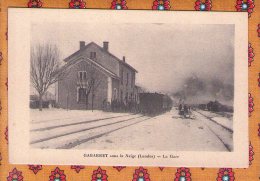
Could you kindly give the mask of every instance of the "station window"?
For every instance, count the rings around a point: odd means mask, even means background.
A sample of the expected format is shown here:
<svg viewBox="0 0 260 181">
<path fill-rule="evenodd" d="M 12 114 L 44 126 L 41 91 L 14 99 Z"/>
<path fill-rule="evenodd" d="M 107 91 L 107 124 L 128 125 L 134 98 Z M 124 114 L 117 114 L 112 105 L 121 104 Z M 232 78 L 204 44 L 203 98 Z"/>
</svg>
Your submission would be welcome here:
<svg viewBox="0 0 260 181">
<path fill-rule="evenodd" d="M 96 52 L 90 52 L 90 57 L 91 59 L 95 59 L 96 57 Z"/>
<path fill-rule="evenodd" d="M 117 98 L 117 90 L 118 89 L 114 88 L 114 97 L 113 95 L 115 101 Z"/>
<path fill-rule="evenodd" d="M 124 76 L 123 72 L 124 73 L 122 68 L 121 73 L 121 83 L 123 86 L 123 80 Z"/>
<path fill-rule="evenodd" d="M 85 71 L 80 71 L 79 70 L 78 75 L 79 80 L 83 81 L 87 79 L 87 72 Z"/>
<path fill-rule="evenodd" d="M 126 76 L 127 81 L 126 79 L 126 85 L 128 85 L 129 74 L 127 72 L 127 78 Z"/>
</svg>

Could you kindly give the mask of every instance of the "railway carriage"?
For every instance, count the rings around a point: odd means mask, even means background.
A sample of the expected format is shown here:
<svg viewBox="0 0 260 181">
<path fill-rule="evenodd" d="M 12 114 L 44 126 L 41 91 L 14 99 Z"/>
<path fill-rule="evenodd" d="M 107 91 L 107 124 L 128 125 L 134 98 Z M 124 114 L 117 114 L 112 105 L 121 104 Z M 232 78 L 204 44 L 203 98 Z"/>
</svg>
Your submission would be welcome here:
<svg viewBox="0 0 260 181">
<path fill-rule="evenodd" d="M 172 106 L 172 101 L 170 97 L 166 95 L 158 93 L 141 93 L 139 94 L 140 100 L 140 111 L 145 114 L 152 115 L 157 115 L 167 111 L 171 110 Z"/>
</svg>

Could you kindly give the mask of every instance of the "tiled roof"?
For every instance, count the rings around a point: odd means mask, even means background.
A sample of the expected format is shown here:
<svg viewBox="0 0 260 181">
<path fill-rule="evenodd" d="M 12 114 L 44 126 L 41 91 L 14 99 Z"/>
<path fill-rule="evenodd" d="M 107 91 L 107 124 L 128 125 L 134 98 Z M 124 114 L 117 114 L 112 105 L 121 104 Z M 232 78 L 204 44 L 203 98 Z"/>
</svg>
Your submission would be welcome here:
<svg viewBox="0 0 260 181">
<path fill-rule="evenodd" d="M 97 67 L 102 71 L 107 74 L 111 77 L 116 79 L 120 79 L 119 78 L 116 74 L 111 71 L 107 69 L 103 66 L 94 60 L 90 59 L 91 58 L 87 58 L 80 56 L 75 59 L 70 59 L 72 60 L 68 62 L 63 66 L 63 70 L 65 70 L 70 67 L 82 61 L 89 61 L 90 62 Z M 80 59 L 81 61 L 79 61 Z"/>
<path fill-rule="evenodd" d="M 111 53 L 105 50 L 100 46 L 94 42 L 91 42 L 88 44 L 83 48 L 77 51 L 68 57 L 63 60 L 66 62 L 67 62 L 72 58 L 77 55 L 79 55 L 79 54 L 90 46 L 92 45 L 96 46 L 104 53 L 112 57 L 120 63 L 128 67 L 134 71 L 137 72 L 137 70 L 130 65 L 125 62 L 124 62 L 117 57 Z"/>
</svg>

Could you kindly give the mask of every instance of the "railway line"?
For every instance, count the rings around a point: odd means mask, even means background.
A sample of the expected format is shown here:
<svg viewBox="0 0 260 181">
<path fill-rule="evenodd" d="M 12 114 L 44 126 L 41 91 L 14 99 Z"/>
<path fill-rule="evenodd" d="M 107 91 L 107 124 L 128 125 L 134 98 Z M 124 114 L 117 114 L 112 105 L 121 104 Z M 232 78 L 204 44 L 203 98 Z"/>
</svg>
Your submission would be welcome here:
<svg viewBox="0 0 260 181">
<path fill-rule="evenodd" d="M 132 115 L 116 116 L 108 118 L 92 120 L 76 122 L 76 123 L 56 125 L 57 126 L 44 127 L 31 130 L 31 139 L 30 143 L 33 147 L 42 148 L 60 148 L 65 149 L 72 148 L 80 144 L 91 140 L 108 134 L 113 132 L 139 123 L 150 119 L 152 117 L 148 117 L 141 115 L 136 115 Z"/>
<path fill-rule="evenodd" d="M 82 124 L 86 124 L 90 123 L 97 122 L 105 120 L 107 120 L 115 118 L 128 117 L 132 115 L 121 115 L 119 116 L 108 117 L 97 119 L 87 120 L 81 121 L 77 121 L 72 123 L 62 124 L 55 125 L 44 127 L 35 128 L 30 130 L 31 132 L 38 131 L 42 131 L 49 130 L 62 127 L 72 126 Z"/>
<path fill-rule="evenodd" d="M 76 118 L 55 120 L 51 121 L 32 123 L 30 133 L 30 144 L 33 148 L 48 149 L 114 149 L 118 147 L 132 149 L 142 150 L 146 148 L 157 150 L 188 151 L 233 151 L 233 130 L 213 121 L 207 116 L 195 111 L 192 112 L 192 118 L 183 118 L 178 115 L 178 112 L 175 108 L 170 111 L 153 117 L 140 114 L 114 113 L 109 115 L 107 114 L 97 117 L 93 117 L 89 116 Z"/>
<path fill-rule="evenodd" d="M 221 143 L 225 146 L 226 150 L 231 151 L 233 150 L 233 130 L 219 123 L 218 123 L 212 119 L 205 115 L 197 111 L 193 111 L 194 114 L 198 116 L 196 117 L 202 117 L 205 119 L 201 119 L 207 127 L 216 137 Z"/>
</svg>

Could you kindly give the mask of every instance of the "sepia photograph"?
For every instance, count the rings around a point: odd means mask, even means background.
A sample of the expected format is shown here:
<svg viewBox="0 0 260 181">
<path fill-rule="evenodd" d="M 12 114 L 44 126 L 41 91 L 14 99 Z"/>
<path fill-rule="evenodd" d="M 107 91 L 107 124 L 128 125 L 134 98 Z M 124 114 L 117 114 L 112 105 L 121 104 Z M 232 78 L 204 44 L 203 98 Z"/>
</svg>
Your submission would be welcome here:
<svg viewBox="0 0 260 181">
<path fill-rule="evenodd" d="M 74 24 L 60 23 L 58 27 L 55 23 L 42 25 L 40 22 L 31 26 L 31 38 L 30 97 L 30 117 L 31 121 L 30 138 L 30 145 L 37 148 L 74 149 L 117 149 L 144 150 L 148 149 L 159 150 L 192 151 L 233 151 L 233 110 L 234 88 L 234 25 L 206 25 L 148 24 L 144 26 L 140 24 Z"/>
<path fill-rule="evenodd" d="M 9 104 L 13 129 L 10 134 L 13 141 L 11 148 L 15 148 L 23 135 L 23 150 L 42 157 L 28 156 L 24 158 L 13 156 L 15 162 L 58 164 L 81 164 L 86 162 L 94 164 L 109 164 L 116 163 L 124 165 L 154 165 L 154 158 L 161 166 L 178 164 L 197 166 L 226 166 L 235 165 L 239 167 L 247 165 L 247 149 L 237 146 L 247 141 L 247 109 L 246 105 L 247 93 L 247 62 L 240 60 L 247 57 L 247 51 L 239 51 L 247 45 L 247 32 L 244 26 L 247 22 L 246 16 L 229 13 L 199 13 L 192 17 L 193 12 L 164 13 L 152 14 L 148 11 L 134 11 L 120 12 L 120 16 L 113 11 L 91 10 L 74 12 L 65 10 L 30 10 L 12 9 L 10 21 L 10 56 L 17 59 L 14 53 L 20 48 L 14 45 L 20 34 L 15 33 L 19 26 L 23 39 L 24 49 L 21 55 L 23 64 L 14 60 L 9 72 L 11 78 L 9 94 L 12 97 Z M 28 21 L 22 25 L 16 18 L 22 14 Z M 23 85 L 19 87 L 13 83 L 23 77 Z M 215 159 L 221 155 L 226 160 L 221 164 Z M 24 124 L 24 130 L 17 130 L 17 124 Z M 21 96 L 14 90 L 24 88 Z M 57 155 L 54 160 L 48 159 L 49 154 Z M 19 123 L 17 115 L 24 117 L 23 121 Z M 20 103 L 15 105 L 16 99 L 22 96 Z M 76 157 L 65 161 L 72 154 Z M 206 158 L 213 159 L 205 164 Z M 45 19 L 40 17 L 48 12 Z M 100 154 L 107 158 L 97 158 Z M 23 68 L 24 74 L 18 73 Z M 238 158 L 241 163 L 235 163 Z M 64 17 L 59 16 L 62 11 Z M 23 111 L 22 115 L 17 113 Z M 192 161 L 193 156 L 197 157 Z"/>
</svg>

